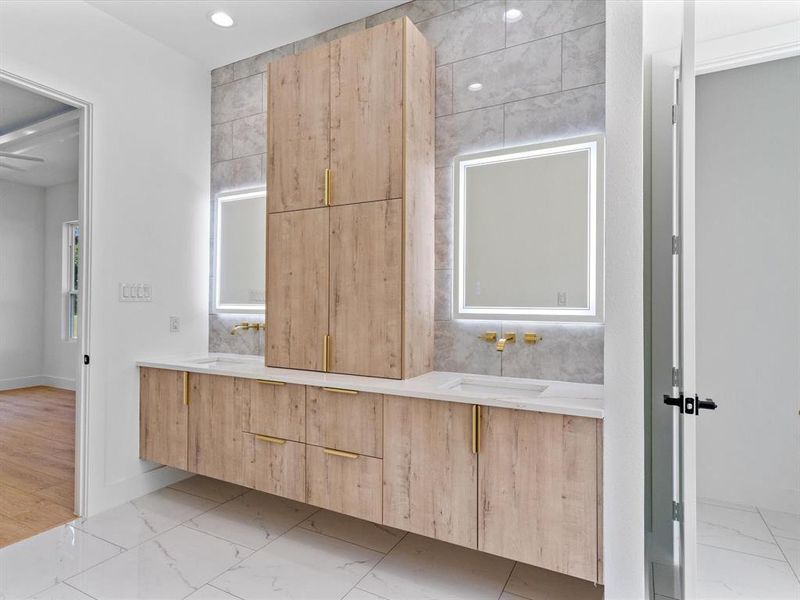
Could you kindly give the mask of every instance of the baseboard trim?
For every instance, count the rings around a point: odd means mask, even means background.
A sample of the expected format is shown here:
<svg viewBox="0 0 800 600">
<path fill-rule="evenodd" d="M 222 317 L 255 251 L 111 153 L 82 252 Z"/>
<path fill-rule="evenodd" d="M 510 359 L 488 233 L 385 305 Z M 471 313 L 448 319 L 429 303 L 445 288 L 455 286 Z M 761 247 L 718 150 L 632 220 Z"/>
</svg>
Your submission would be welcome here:
<svg viewBox="0 0 800 600">
<path fill-rule="evenodd" d="M 35 376 L 19 377 L 0 380 L 0 391 L 4 391 L 37 386 L 45 386 L 72 391 L 76 391 L 76 384 L 74 379 L 65 378 L 43 375 L 37 375 Z"/>
</svg>

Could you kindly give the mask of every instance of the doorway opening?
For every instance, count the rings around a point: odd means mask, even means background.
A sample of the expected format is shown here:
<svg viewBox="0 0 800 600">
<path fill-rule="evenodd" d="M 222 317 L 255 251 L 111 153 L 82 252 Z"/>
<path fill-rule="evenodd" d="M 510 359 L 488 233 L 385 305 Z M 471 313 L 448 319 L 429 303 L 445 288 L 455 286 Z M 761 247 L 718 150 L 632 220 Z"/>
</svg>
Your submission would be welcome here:
<svg viewBox="0 0 800 600">
<path fill-rule="evenodd" d="M 0 306 L 0 452 L 0 548 L 81 516 L 85 511 L 85 416 L 88 398 L 89 264 L 90 200 L 89 194 L 91 105 L 0 70 Z"/>
</svg>

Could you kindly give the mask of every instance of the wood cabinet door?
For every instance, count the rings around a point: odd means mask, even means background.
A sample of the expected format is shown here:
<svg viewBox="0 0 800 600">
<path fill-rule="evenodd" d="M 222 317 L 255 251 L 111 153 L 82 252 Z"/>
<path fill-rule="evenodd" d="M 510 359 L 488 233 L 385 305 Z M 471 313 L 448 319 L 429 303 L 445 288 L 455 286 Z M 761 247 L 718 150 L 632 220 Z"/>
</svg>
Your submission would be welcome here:
<svg viewBox="0 0 800 600">
<path fill-rule="evenodd" d="M 331 205 L 338 205 L 402 197 L 403 155 L 403 21 L 393 21 L 335 41 L 331 45 Z"/>
<path fill-rule="evenodd" d="M 379 394 L 338 389 L 309 386 L 307 390 L 307 442 L 311 444 L 379 458 L 382 457 L 383 443 L 383 396 Z"/>
<path fill-rule="evenodd" d="M 266 339 L 266 366 L 313 370 L 324 370 L 324 341 L 328 331 L 329 269 L 329 208 L 314 209 L 272 214 L 268 215 L 267 288 L 266 313 L 267 324 Z"/>
<path fill-rule="evenodd" d="M 238 484 L 245 485 L 243 453 L 244 427 L 245 422 L 243 406 L 243 401 L 249 390 L 250 381 L 232 377 L 191 373 L 189 377 L 190 384 L 189 403 L 189 449 L 188 470 L 195 473 Z"/>
<path fill-rule="evenodd" d="M 283 58 L 269 65 L 267 93 L 267 116 L 268 122 L 267 149 L 268 213 L 325 206 L 325 171 L 330 165 L 330 72 L 329 45 L 323 45 L 300 54 Z"/>
<path fill-rule="evenodd" d="M 402 217 L 402 200 L 393 200 L 335 207 L 330 209 L 330 372 L 394 378 L 401 378 Z"/>
<path fill-rule="evenodd" d="M 382 463 L 381 459 L 309 445 L 306 448 L 306 501 L 310 504 L 377 523 L 381 523 L 381 481 Z"/>
<path fill-rule="evenodd" d="M 306 448 L 305 444 L 288 440 L 252 434 L 244 434 L 244 477 L 246 486 L 262 491 L 302 502 L 306 502 Z"/>
<path fill-rule="evenodd" d="M 187 372 L 141 367 L 140 372 L 140 458 L 185 470 L 187 470 L 188 408 L 184 401 Z"/>
<path fill-rule="evenodd" d="M 384 395 L 383 524 L 471 548 L 477 548 L 478 516 L 477 475 L 478 455 L 473 453 L 473 405 Z"/>
<path fill-rule="evenodd" d="M 508 409 L 482 407 L 479 464 L 479 493 L 478 534 L 480 550 L 591 581 L 597 581 L 598 526 L 597 517 L 597 428 L 595 419 Z"/>
<path fill-rule="evenodd" d="M 246 409 L 247 417 L 247 425 L 244 429 L 251 433 L 274 437 L 301 442 L 305 442 L 306 387 L 302 385 L 290 384 L 279 382 L 260 380 L 249 380 L 250 387 Z"/>
</svg>

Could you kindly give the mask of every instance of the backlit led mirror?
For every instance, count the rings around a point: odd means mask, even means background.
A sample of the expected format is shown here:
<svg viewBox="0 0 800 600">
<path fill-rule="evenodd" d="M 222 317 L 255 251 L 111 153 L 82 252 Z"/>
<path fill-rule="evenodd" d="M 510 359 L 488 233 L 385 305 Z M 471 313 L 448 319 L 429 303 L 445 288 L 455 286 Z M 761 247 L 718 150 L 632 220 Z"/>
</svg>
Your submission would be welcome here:
<svg viewBox="0 0 800 600">
<path fill-rule="evenodd" d="M 603 299 L 603 195 L 604 141 L 600 134 L 461 156 L 454 161 L 455 213 L 454 318 L 601 322 Z"/>
</svg>

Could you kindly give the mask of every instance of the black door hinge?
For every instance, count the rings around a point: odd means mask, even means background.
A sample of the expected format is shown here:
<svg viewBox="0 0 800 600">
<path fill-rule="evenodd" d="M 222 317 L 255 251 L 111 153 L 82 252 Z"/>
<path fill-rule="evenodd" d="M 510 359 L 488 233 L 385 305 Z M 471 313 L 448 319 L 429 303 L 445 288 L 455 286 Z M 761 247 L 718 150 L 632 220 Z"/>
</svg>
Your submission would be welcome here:
<svg viewBox="0 0 800 600">
<path fill-rule="evenodd" d="M 85 365 L 89 365 L 90 363 L 90 359 L 89 355 L 84 355 L 83 358 L 83 364 Z"/>
</svg>

